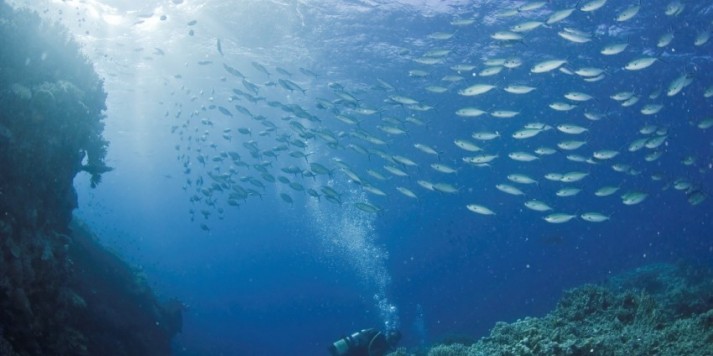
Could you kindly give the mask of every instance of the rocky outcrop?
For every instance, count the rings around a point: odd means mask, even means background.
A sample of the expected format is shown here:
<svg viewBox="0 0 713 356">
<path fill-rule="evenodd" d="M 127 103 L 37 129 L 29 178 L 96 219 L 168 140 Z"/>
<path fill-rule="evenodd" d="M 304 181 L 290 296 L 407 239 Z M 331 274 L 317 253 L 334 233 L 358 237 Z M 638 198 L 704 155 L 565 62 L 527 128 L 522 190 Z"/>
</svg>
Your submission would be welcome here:
<svg viewBox="0 0 713 356">
<path fill-rule="evenodd" d="M 705 268 L 695 268 L 683 265 L 658 264 L 643 267 L 616 277 L 603 284 L 582 286 L 565 292 L 556 309 L 543 318 L 525 318 L 512 323 L 501 322 L 496 324 L 489 335 L 470 345 L 457 344 L 437 345 L 422 353 L 430 356 L 535 355 L 713 355 L 713 273 Z M 391 355 L 409 355 L 409 351 L 403 349 Z"/>
<path fill-rule="evenodd" d="M 170 339 L 181 327 L 181 305 L 177 302 L 160 305 L 140 275 L 100 246 L 86 228 L 71 222 L 77 199 L 72 180 L 81 170 L 92 175 L 91 185 L 99 184 L 102 174 L 110 170 L 104 163 L 107 143 L 102 136 L 106 94 L 101 81 L 65 30 L 57 25 L 43 23 L 37 15 L 26 11 L 17 11 L 0 1 L 0 141 L 0 355 L 170 355 Z"/>
</svg>

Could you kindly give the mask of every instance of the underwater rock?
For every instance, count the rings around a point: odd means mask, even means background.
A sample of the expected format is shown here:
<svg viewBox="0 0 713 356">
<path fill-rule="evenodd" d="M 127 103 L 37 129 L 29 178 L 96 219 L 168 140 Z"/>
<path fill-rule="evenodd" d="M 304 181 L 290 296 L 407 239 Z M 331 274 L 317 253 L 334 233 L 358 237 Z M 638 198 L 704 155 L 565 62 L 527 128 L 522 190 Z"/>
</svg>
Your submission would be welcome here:
<svg viewBox="0 0 713 356">
<path fill-rule="evenodd" d="M 141 275 L 101 247 L 87 229 L 77 223 L 70 225 L 77 198 L 73 185 L 74 175 L 83 170 L 91 173 L 91 184 L 96 186 L 102 174 L 110 170 L 104 162 L 108 144 L 102 136 L 106 95 L 101 81 L 78 47 L 58 25 L 43 24 L 37 15 L 23 10 L 16 11 L 4 2 L 0 2 L 0 39 L 3 48 L 0 64 L 0 355 L 170 355 L 170 339 L 182 326 L 182 304 L 173 301 L 165 305 L 159 303 Z M 30 60 L 45 57 L 53 60 Z"/>
<path fill-rule="evenodd" d="M 57 25 L 43 24 L 37 15 L 23 10 L 17 12 L 4 2 L 0 4 L 0 37 L 6 50 L 0 58 L 0 159 L 0 165 L 3 169 L 0 179 L 0 192 L 4 195 L 0 202 L 0 212 L 28 226 L 43 225 L 54 227 L 66 226 L 71 219 L 71 211 L 77 206 L 76 197 L 72 184 L 75 175 L 82 170 L 83 159 L 91 168 L 92 184 L 96 184 L 106 170 L 104 161 L 108 144 L 102 135 L 106 95 L 102 82 L 75 42 L 68 39 L 67 31 Z M 45 209 L 26 209 L 30 206 L 44 206 Z M 36 58 L 52 58 L 52 60 L 30 60 Z"/>
<path fill-rule="evenodd" d="M 657 264 L 647 266 L 619 275 L 600 285 L 587 285 L 566 291 L 554 311 L 541 318 L 525 318 L 512 323 L 498 322 L 487 336 L 469 346 L 459 344 L 435 345 L 427 352 L 428 356 L 517 355 L 691 355 L 713 355 L 713 272 L 707 269 L 681 265 Z M 410 353 L 402 349 L 390 355 L 406 355 Z"/>
<path fill-rule="evenodd" d="M 173 300 L 163 304 L 158 301 L 149 287 L 141 272 L 135 270 L 99 245 L 94 235 L 82 224 L 76 221 L 71 224 L 71 234 L 72 242 L 68 248 L 67 256 L 73 263 L 73 272 L 70 282 L 71 289 L 65 289 L 62 294 L 62 303 L 73 310 L 74 327 L 82 332 L 89 355 L 170 355 L 170 339 L 181 330 L 183 303 Z"/>
</svg>

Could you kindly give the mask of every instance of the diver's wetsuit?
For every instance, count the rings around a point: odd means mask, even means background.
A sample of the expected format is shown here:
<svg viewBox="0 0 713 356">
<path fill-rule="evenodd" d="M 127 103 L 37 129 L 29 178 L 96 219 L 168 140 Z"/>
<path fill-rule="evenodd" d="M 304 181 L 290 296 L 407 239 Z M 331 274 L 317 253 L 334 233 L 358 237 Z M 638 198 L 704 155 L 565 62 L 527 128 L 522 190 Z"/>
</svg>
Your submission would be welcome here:
<svg viewBox="0 0 713 356">
<path fill-rule="evenodd" d="M 365 329 L 339 340 L 328 348 L 333 356 L 383 356 L 391 348 L 383 332 L 372 328 L 369 329 Z"/>
</svg>

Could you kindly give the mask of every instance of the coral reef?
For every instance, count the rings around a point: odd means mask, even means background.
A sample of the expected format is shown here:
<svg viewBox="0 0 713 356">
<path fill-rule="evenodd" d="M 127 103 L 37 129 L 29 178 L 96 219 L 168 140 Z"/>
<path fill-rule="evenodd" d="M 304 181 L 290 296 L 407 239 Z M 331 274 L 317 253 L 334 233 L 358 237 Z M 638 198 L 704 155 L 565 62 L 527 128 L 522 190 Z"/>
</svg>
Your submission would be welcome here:
<svg viewBox="0 0 713 356">
<path fill-rule="evenodd" d="M 76 310 L 72 316 L 73 321 L 80 326 L 86 340 L 85 344 L 91 355 L 170 355 L 170 338 L 182 329 L 182 304 L 173 299 L 162 305 L 158 302 L 142 273 L 131 268 L 114 255 L 101 247 L 88 229 L 75 221 L 71 226 L 73 242 L 69 245 L 68 256 L 72 263 L 72 276 L 69 285 L 72 289 L 64 289 L 61 294 L 68 305 Z"/>
<path fill-rule="evenodd" d="M 102 83 L 75 43 L 60 26 L 43 23 L 35 13 L 15 10 L 0 1 L 0 141 L 0 285 L 0 355 L 170 355 L 170 338 L 181 328 L 181 304 L 174 302 L 161 306 L 138 273 L 101 248 L 86 229 L 77 224 L 70 225 L 77 198 L 73 185 L 74 175 L 83 170 L 91 174 L 93 186 L 100 181 L 101 174 L 110 170 L 104 163 L 107 143 L 102 136 L 106 94 Z"/>
<path fill-rule="evenodd" d="M 104 164 L 107 143 L 102 136 L 106 94 L 91 64 L 82 55 L 77 44 L 69 38 L 67 32 L 57 25 L 47 25 L 37 15 L 26 11 L 16 11 L 6 4 L 1 2 L 0 7 L 0 75 L 0 165 L 3 169 L 0 179 L 0 210 L 20 224 L 30 227 L 45 225 L 55 228 L 65 227 L 71 219 L 71 212 L 77 206 L 76 197 L 72 184 L 75 174 L 86 169 L 92 176 L 93 184 L 99 183 L 101 173 L 110 169 Z"/>
<path fill-rule="evenodd" d="M 566 291 L 554 311 L 542 318 L 525 318 L 512 323 L 499 322 L 492 328 L 490 335 L 469 346 L 460 344 L 436 345 L 426 352 L 427 356 L 538 355 L 713 355 L 713 274 L 710 270 L 681 265 L 657 264 L 643 267 L 613 278 L 601 285 L 587 285 Z M 403 349 L 391 355 L 408 355 L 408 351 Z"/>
</svg>

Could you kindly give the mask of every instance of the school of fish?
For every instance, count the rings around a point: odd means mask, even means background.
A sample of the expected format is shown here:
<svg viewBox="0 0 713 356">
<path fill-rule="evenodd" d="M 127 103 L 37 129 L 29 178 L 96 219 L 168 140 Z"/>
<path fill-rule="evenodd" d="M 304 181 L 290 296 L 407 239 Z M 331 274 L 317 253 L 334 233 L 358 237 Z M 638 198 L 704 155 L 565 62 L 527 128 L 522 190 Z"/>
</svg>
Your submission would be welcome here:
<svg viewBox="0 0 713 356">
<path fill-rule="evenodd" d="M 230 92 L 213 89 L 194 93 L 184 86 L 180 89 L 192 98 L 187 103 L 179 102 L 165 114 L 177 122 L 172 129 L 180 141 L 175 147 L 186 176 L 185 190 L 191 193 L 191 216 L 200 218 L 205 231 L 212 215 L 224 216 L 224 206 L 240 207 L 272 190 L 286 204 L 294 204 L 298 195 L 338 205 L 346 203 L 332 180 L 345 179 L 368 195 L 370 200 L 350 204 L 367 213 L 379 213 L 388 199 L 428 203 L 444 195 L 467 194 L 471 201 L 463 207 L 477 216 L 496 216 L 504 205 L 522 207 L 522 214 L 538 214 L 544 223 L 561 224 L 577 219 L 589 223 L 609 222 L 615 210 L 647 202 L 662 190 L 674 189 L 693 206 L 703 203 L 708 195 L 697 183 L 709 176 L 712 163 L 710 149 L 678 148 L 686 143 L 676 139 L 682 130 L 692 130 L 709 143 L 713 137 L 711 34 L 713 11 L 694 3 L 674 0 L 664 5 L 647 2 L 594 0 L 574 2 L 531 1 L 486 14 L 468 13 L 451 19 L 447 26 L 422 38 L 423 46 L 404 50 L 401 55 L 409 61 L 398 81 L 366 76 L 359 87 L 350 88 L 313 69 L 252 61 L 249 67 L 238 68 L 221 39 L 216 40 L 214 58 L 196 64 L 221 68 Z M 453 50 L 451 44 L 467 31 L 475 31 L 486 18 L 500 28 L 482 37 L 492 51 L 483 58 Z M 571 203 L 584 194 L 606 202 L 601 212 Z M 459 133 L 444 146 L 442 136 L 423 140 L 424 132 L 440 132 L 442 126 Z M 680 160 L 679 171 L 659 171 L 661 157 Z M 500 205 L 478 198 L 485 189 L 503 195 Z M 483 175 L 498 183 L 490 187 L 458 177 Z M 616 121 L 640 122 L 638 131 L 619 132 Z M 709 116 L 689 116 L 686 105 L 706 107 Z M 665 25 L 635 21 L 642 16 L 659 18 Z M 548 52 L 545 43 L 556 43 L 560 51 Z"/>
</svg>

